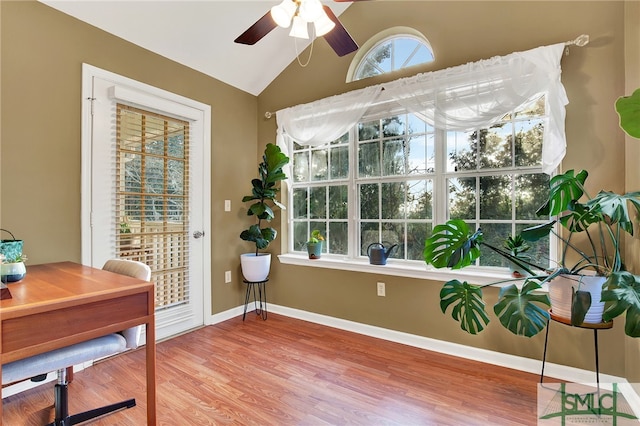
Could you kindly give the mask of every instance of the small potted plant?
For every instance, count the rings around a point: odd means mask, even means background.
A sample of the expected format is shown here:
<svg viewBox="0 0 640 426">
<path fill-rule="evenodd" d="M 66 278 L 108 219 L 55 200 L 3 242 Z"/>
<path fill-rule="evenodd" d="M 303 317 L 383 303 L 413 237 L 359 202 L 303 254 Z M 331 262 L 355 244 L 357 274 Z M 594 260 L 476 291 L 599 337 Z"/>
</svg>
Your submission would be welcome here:
<svg viewBox="0 0 640 426">
<path fill-rule="evenodd" d="M 529 256 L 522 254 L 528 251 L 531 247 L 522 237 L 519 233 L 513 236 L 508 236 L 504 243 L 504 247 L 516 260 L 530 260 Z M 524 270 L 522 266 L 514 261 L 509 260 L 509 267 L 511 274 L 514 278 L 522 278 L 530 274 Z"/>
<path fill-rule="evenodd" d="M 241 232 L 240 239 L 255 244 L 255 252 L 241 254 L 241 266 L 243 275 L 247 281 L 256 282 L 264 281 L 269 276 L 271 257 L 271 253 L 259 253 L 264 249 L 276 238 L 277 232 L 272 226 L 263 227 L 263 222 L 269 222 L 275 218 L 274 207 L 279 207 L 284 210 L 286 208 L 276 198 L 280 188 L 276 187 L 277 183 L 288 178 L 282 169 L 290 160 L 276 145 L 270 143 L 266 146 L 261 162 L 258 166 L 258 178 L 252 179 L 252 194 L 243 197 L 242 202 L 252 202 L 247 212 L 247 216 L 254 216 L 256 222 L 247 229 Z"/>
<path fill-rule="evenodd" d="M 14 282 L 22 280 L 26 274 L 26 267 L 24 262 L 28 261 L 27 260 L 27 256 L 23 253 L 12 258 L 4 258 L 0 267 L 0 273 L 3 282 Z"/>
<path fill-rule="evenodd" d="M 321 256 L 323 245 L 324 238 L 319 230 L 313 230 L 309 239 L 306 244 L 308 253 L 309 259 L 319 259 Z"/>
</svg>

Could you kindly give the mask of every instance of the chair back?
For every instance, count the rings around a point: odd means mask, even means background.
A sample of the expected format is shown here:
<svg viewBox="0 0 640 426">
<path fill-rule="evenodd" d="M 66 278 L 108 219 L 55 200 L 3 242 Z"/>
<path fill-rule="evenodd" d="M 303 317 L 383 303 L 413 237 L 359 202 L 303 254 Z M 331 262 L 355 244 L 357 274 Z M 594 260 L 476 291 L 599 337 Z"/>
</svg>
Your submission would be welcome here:
<svg viewBox="0 0 640 426">
<path fill-rule="evenodd" d="M 147 281 L 151 281 L 151 271 L 150 267 L 142 262 L 124 259 L 110 259 L 105 264 L 102 269 L 111 272 Z M 138 347 L 142 330 L 142 326 L 137 326 L 122 331 L 121 334 L 125 337 L 127 344 L 127 348 L 134 349 Z"/>
<path fill-rule="evenodd" d="M 108 271 L 123 275 L 126 275 L 135 278 L 147 281 L 150 281 L 151 277 L 151 270 L 149 266 L 141 262 L 137 261 L 122 259 L 109 259 L 104 265 L 102 269 Z"/>
</svg>

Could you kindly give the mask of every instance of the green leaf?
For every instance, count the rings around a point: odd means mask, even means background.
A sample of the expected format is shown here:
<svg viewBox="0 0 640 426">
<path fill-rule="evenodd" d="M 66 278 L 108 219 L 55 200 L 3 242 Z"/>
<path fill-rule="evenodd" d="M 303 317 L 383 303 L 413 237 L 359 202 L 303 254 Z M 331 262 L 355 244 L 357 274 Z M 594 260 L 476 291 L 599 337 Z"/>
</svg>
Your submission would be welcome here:
<svg viewBox="0 0 640 426">
<path fill-rule="evenodd" d="M 549 299 L 547 294 L 535 294 L 534 292 L 541 288 L 539 284 L 528 279 L 523 285 L 520 291 L 515 284 L 501 288 L 498 300 L 494 307 L 494 311 L 503 326 L 514 334 L 528 337 L 532 337 L 544 329 L 547 324 L 549 317 L 547 309 L 543 309 L 535 304 L 538 303 L 549 306 Z"/>
<path fill-rule="evenodd" d="M 282 172 L 282 168 L 289 162 L 289 158 L 283 153 L 279 147 L 270 143 L 266 145 L 263 161 L 266 165 L 267 177 L 266 182 L 274 182 L 286 179 L 286 175 Z"/>
<path fill-rule="evenodd" d="M 602 216 L 599 212 L 592 210 L 586 205 L 575 202 L 571 202 L 569 206 L 567 207 L 568 213 L 562 216 L 560 219 L 561 224 L 572 232 L 584 232 L 591 224 L 601 222 L 602 220 Z"/>
<path fill-rule="evenodd" d="M 539 216 L 556 216 L 568 209 L 572 202 L 578 201 L 582 196 L 584 192 L 583 185 L 589 174 L 583 169 L 576 176 L 574 170 L 570 170 L 562 174 L 552 177 L 549 183 L 550 190 L 548 200 L 536 213 Z"/>
<path fill-rule="evenodd" d="M 275 182 L 287 179 L 287 177 L 285 173 L 281 171 L 276 171 L 269 173 L 267 176 L 266 182 L 270 184 L 275 183 Z"/>
<path fill-rule="evenodd" d="M 258 225 L 254 224 L 249 228 L 241 232 L 240 238 L 245 241 L 254 242 L 258 249 L 265 249 L 269 244 L 269 243 L 275 239 L 277 235 L 277 231 L 270 227 L 260 229 Z"/>
<path fill-rule="evenodd" d="M 440 292 L 440 308 L 444 314 L 449 306 L 453 305 L 451 315 L 453 319 L 460 322 L 461 328 L 471 334 L 476 334 L 483 330 L 485 326 L 489 323 L 489 318 L 485 310 L 485 304 L 483 300 L 481 287 L 469 284 L 466 282 L 462 283 L 457 280 L 452 280 L 445 283 Z"/>
<path fill-rule="evenodd" d="M 257 243 L 259 249 L 263 249 L 267 247 L 269 243 L 275 239 L 277 235 L 277 231 L 273 228 L 269 227 L 261 229 L 261 233 L 262 237 Z M 263 244 L 262 246 L 260 245 Z"/>
<path fill-rule="evenodd" d="M 443 224 L 434 227 L 432 236 L 425 241 L 425 246 L 423 254 L 426 263 L 432 265 L 437 268 L 449 267 L 455 269 L 459 269 L 473 264 L 480 255 L 480 251 L 479 247 L 482 241 L 482 232 L 479 230 L 472 234 L 467 224 L 461 220 L 450 220 Z"/>
<path fill-rule="evenodd" d="M 258 225 L 256 224 L 251 226 L 246 230 L 242 231 L 241 235 L 240 236 L 242 240 L 255 242 L 256 241 L 262 237 L 262 233 Z"/>
<path fill-rule="evenodd" d="M 583 323 L 585 318 L 586 314 L 591 306 L 592 300 L 591 293 L 587 291 L 576 291 L 572 287 L 571 319 L 571 325 L 577 326 Z"/>
<path fill-rule="evenodd" d="M 629 214 L 628 203 L 630 203 L 635 207 L 636 215 L 640 215 L 640 192 L 633 192 L 620 195 L 607 191 L 600 191 L 597 196 L 592 199 L 587 204 L 591 209 L 604 215 L 610 219 L 609 223 L 613 224 L 618 223 L 628 233 L 633 235 L 633 222 Z"/>
<path fill-rule="evenodd" d="M 619 116 L 619 125 L 628 135 L 640 139 L 640 89 L 636 89 L 631 96 L 622 97 L 618 98 L 615 104 L 615 109 Z"/>
<path fill-rule="evenodd" d="M 527 241 L 532 242 L 538 241 L 540 239 L 547 237 L 554 227 L 556 220 L 552 220 L 552 221 L 542 224 L 534 226 L 524 229 L 521 233 L 522 238 Z"/>
<path fill-rule="evenodd" d="M 612 273 L 605 284 L 607 289 L 602 291 L 601 300 L 607 302 L 605 311 L 603 315 L 603 320 L 608 321 L 620 315 L 626 311 L 625 326 L 625 332 L 628 336 L 635 337 L 640 337 L 640 277 L 625 271 Z"/>
</svg>

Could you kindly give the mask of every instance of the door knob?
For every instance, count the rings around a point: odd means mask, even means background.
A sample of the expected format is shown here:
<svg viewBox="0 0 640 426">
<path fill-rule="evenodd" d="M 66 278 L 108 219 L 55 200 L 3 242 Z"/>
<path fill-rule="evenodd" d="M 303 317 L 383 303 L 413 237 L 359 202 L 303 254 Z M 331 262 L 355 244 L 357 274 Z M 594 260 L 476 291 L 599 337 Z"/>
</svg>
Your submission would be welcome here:
<svg viewBox="0 0 640 426">
<path fill-rule="evenodd" d="M 193 237 L 196 239 L 198 239 L 204 236 L 206 234 L 202 231 L 198 231 L 200 230 L 193 232 Z"/>
</svg>

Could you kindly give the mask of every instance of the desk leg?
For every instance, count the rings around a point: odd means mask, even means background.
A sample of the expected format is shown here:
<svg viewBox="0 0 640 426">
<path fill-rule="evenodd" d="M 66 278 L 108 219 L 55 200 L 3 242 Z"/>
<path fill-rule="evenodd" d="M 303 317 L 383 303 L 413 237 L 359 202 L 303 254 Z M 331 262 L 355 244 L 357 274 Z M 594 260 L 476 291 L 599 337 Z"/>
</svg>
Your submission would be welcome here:
<svg viewBox="0 0 640 426">
<path fill-rule="evenodd" d="M 155 332 L 155 320 L 152 313 L 150 321 L 146 325 L 146 359 L 147 399 L 147 426 L 156 426 L 156 381 L 155 377 L 156 363 Z"/>
</svg>

